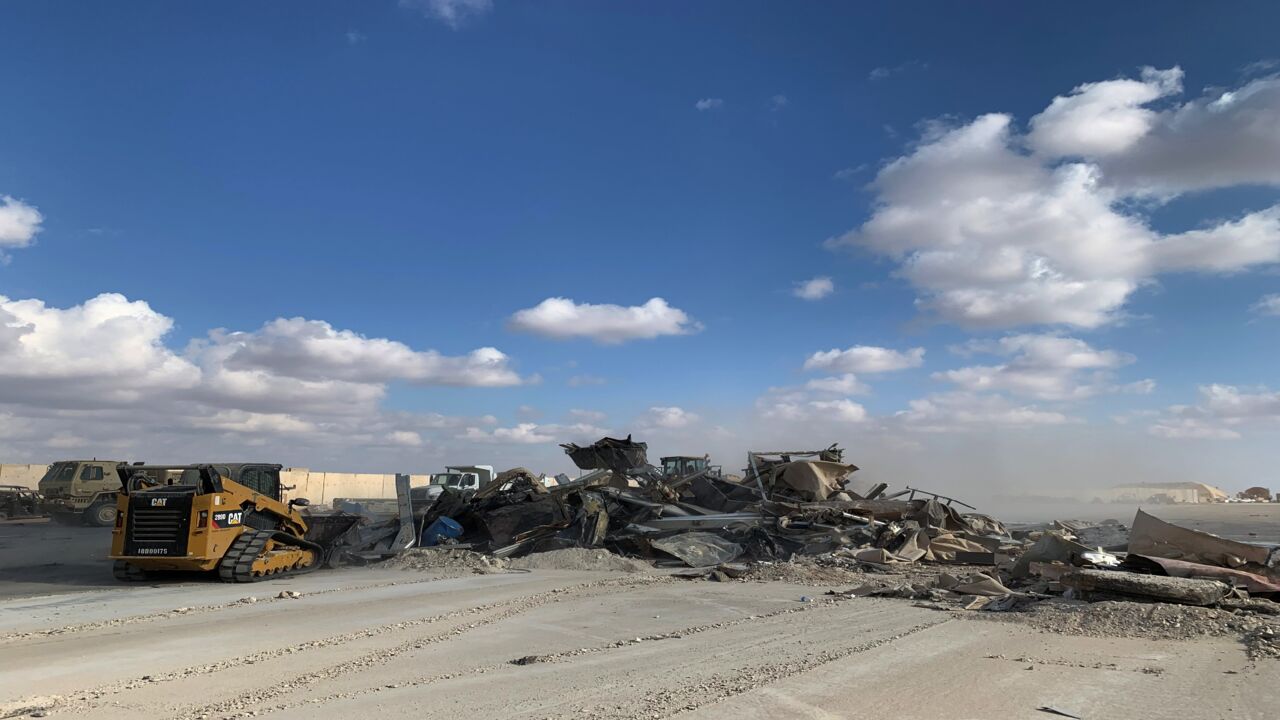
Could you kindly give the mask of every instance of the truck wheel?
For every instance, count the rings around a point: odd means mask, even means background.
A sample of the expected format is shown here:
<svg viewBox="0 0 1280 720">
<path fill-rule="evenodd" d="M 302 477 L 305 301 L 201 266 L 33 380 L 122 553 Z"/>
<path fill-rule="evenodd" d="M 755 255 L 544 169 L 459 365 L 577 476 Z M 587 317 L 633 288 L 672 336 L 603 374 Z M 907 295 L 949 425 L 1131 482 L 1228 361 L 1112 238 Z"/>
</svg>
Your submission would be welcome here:
<svg viewBox="0 0 1280 720">
<path fill-rule="evenodd" d="M 118 580 L 128 582 L 134 582 L 145 581 L 147 578 L 147 572 L 122 560 L 116 560 L 113 564 L 113 576 Z"/>
<path fill-rule="evenodd" d="M 117 508 L 115 505 L 106 503 L 97 503 L 86 510 L 84 517 L 84 521 L 91 526 L 102 527 L 114 526 L 117 514 Z"/>
</svg>

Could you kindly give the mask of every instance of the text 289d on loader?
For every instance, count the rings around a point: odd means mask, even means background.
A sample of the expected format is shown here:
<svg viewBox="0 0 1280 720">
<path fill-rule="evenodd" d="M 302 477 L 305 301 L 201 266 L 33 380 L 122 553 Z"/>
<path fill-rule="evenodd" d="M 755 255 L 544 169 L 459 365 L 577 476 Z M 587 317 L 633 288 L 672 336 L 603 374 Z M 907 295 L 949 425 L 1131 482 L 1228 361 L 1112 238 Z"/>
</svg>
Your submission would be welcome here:
<svg viewBox="0 0 1280 720">
<path fill-rule="evenodd" d="M 170 466 L 120 465 L 116 468 L 122 484 L 110 555 L 115 576 L 122 580 L 143 580 L 150 571 L 216 572 L 224 582 L 251 582 L 284 574 L 297 574 L 318 569 L 325 561 L 330 545 L 358 519 L 351 516 L 307 516 L 298 511 L 309 503 L 302 497 L 282 502 L 278 464 L 246 464 Z"/>
</svg>

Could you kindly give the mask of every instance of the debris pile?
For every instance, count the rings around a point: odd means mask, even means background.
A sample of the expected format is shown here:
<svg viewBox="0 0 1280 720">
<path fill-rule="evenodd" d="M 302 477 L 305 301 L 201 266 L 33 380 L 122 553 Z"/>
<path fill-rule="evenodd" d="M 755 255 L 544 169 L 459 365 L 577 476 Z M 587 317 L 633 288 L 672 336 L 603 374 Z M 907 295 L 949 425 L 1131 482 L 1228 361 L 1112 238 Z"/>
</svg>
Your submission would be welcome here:
<svg viewBox="0 0 1280 720">
<path fill-rule="evenodd" d="M 949 610 L 1021 611 L 1046 601 L 1073 603 L 1133 601 L 1213 608 L 1237 604 L 1235 612 L 1276 615 L 1252 628 L 1258 648 L 1267 648 L 1276 631 L 1269 623 L 1279 618 L 1280 574 L 1280 549 L 1246 544 L 1171 525 L 1139 511 L 1131 529 L 1114 520 L 1097 523 L 1066 521 L 1011 528 L 954 498 L 911 487 L 889 494 L 883 482 L 855 492 L 851 476 L 858 470 L 835 444 L 819 450 L 750 451 L 742 479 L 726 476 L 708 462 L 649 464 L 646 443 L 607 437 L 587 446 L 564 444 L 565 452 L 584 473 L 549 487 L 525 467 L 508 470 L 473 495 L 448 489 L 412 514 L 419 539 L 456 553 L 465 550 L 472 565 L 511 567 L 548 552 L 575 552 L 630 563 L 640 560 L 658 567 L 683 567 L 676 577 L 722 581 L 785 579 L 805 584 L 850 586 L 830 594 L 842 597 L 903 597 Z M 399 563 L 439 562 L 421 554 L 440 551 L 415 551 Z M 439 533 L 443 523 L 457 532 Z"/>
</svg>

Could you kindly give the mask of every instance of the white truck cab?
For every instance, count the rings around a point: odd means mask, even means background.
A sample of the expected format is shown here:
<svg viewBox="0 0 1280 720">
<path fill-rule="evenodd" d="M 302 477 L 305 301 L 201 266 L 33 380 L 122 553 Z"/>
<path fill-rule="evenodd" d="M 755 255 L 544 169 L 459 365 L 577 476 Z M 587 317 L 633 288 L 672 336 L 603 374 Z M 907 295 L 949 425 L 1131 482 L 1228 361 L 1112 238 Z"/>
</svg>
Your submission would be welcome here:
<svg viewBox="0 0 1280 720">
<path fill-rule="evenodd" d="M 435 497 L 442 493 L 447 488 L 470 494 L 483 488 L 493 481 L 496 476 L 493 466 L 485 465 L 462 466 L 446 466 L 446 471 L 442 473 L 432 474 L 428 491 L 428 497 Z"/>
</svg>

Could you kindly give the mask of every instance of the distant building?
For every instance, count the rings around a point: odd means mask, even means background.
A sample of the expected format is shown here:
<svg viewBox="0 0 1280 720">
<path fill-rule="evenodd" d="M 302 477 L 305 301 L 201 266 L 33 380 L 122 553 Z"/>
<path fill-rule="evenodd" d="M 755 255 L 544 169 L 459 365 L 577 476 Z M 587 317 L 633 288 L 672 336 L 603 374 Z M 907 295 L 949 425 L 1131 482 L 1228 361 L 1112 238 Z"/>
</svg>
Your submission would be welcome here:
<svg viewBox="0 0 1280 720">
<path fill-rule="evenodd" d="M 1270 489 L 1262 486 L 1254 486 L 1238 493 L 1237 497 L 1243 500 L 1249 500 L 1257 502 L 1272 502 L 1272 494 Z"/>
<path fill-rule="evenodd" d="M 1230 497 L 1226 492 L 1218 488 L 1204 483 L 1194 482 L 1168 482 L 1166 483 L 1139 483 L 1122 485 L 1110 488 L 1096 489 L 1092 491 L 1092 500 L 1099 502 L 1130 503 L 1163 503 L 1174 504 L 1224 502 Z"/>
</svg>

